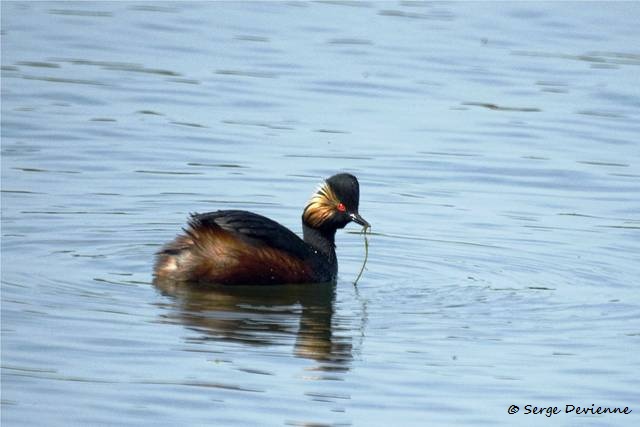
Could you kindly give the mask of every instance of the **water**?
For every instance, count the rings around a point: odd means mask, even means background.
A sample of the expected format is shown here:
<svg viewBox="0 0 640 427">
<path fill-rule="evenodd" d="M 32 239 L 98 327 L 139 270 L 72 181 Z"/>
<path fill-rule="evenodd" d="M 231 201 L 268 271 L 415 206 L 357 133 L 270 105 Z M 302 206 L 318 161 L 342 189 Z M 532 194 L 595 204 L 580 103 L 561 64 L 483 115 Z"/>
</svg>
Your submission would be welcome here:
<svg viewBox="0 0 640 427">
<path fill-rule="evenodd" d="M 638 425 L 639 404 L 640 274 L 640 68 L 638 3 L 352 3 L 348 2 L 176 3 L 2 3 L 2 424 L 63 426 L 107 424 L 206 425 Z M 299 232 L 301 208 L 321 178 L 346 169 L 361 180 L 361 213 L 373 226 L 368 267 L 356 290 L 352 285 L 365 253 L 356 225 L 338 235 L 340 277 L 335 287 L 218 290 L 207 293 L 151 284 L 153 253 L 180 230 L 189 212 L 228 208 L 256 210 Z M 630 415 L 525 414 L 525 405 L 631 407 Z M 521 407 L 517 415 L 506 414 L 510 404 Z"/>
</svg>

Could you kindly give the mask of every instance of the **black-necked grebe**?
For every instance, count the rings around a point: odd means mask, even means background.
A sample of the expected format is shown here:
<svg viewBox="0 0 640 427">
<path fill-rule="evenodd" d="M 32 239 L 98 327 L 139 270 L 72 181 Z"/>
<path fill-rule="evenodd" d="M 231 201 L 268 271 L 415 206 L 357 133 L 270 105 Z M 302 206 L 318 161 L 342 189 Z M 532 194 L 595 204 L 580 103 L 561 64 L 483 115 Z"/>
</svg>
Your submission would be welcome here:
<svg viewBox="0 0 640 427">
<path fill-rule="evenodd" d="M 226 210 L 200 214 L 192 214 L 184 233 L 158 251 L 154 272 L 155 278 L 189 282 L 231 285 L 254 285 L 331 282 L 335 280 L 337 272 L 337 260 L 335 250 L 335 232 L 353 221 L 365 227 L 370 225 L 358 214 L 359 196 L 359 183 L 354 175 L 343 173 L 328 178 L 314 194 L 305 207 L 302 215 L 303 239 L 285 227 L 270 219 L 248 211 Z"/>
</svg>

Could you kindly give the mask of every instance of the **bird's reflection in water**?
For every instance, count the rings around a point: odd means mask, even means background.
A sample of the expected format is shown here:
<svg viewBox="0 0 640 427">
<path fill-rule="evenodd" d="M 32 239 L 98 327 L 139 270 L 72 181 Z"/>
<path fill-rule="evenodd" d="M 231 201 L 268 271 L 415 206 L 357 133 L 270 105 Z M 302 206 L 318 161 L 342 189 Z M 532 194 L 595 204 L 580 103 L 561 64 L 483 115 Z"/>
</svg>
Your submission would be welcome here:
<svg viewBox="0 0 640 427">
<path fill-rule="evenodd" d="M 344 326 L 338 325 L 334 313 L 336 283 L 307 285 L 255 286 L 209 286 L 204 289 L 200 286 L 172 281 L 155 280 L 154 284 L 163 294 L 171 297 L 166 316 L 169 321 L 177 320 L 190 329 L 202 333 L 203 340 L 240 342 L 252 346 L 282 345 L 295 333 L 294 355 L 319 362 L 317 369 L 323 371 L 347 371 L 352 359 L 352 345 L 350 336 L 333 334 L 335 330 L 344 331 Z"/>
</svg>

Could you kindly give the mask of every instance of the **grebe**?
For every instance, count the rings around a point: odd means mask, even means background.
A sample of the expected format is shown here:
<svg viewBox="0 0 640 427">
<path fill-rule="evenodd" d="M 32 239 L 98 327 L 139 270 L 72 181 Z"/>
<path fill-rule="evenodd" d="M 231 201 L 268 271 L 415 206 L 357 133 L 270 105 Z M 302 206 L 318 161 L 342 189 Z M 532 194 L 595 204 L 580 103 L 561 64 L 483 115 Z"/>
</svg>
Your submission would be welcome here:
<svg viewBox="0 0 640 427">
<path fill-rule="evenodd" d="M 335 232 L 353 221 L 367 228 L 371 225 L 358 214 L 359 198 L 359 184 L 357 178 L 351 174 L 341 173 L 328 178 L 312 196 L 302 213 L 303 240 L 285 227 L 270 219 L 252 212 L 236 210 L 221 210 L 214 212 L 191 215 L 186 230 L 157 253 L 154 274 L 157 279 L 228 285 L 256 285 L 333 282 L 336 278 L 338 266 L 335 250 Z"/>
</svg>

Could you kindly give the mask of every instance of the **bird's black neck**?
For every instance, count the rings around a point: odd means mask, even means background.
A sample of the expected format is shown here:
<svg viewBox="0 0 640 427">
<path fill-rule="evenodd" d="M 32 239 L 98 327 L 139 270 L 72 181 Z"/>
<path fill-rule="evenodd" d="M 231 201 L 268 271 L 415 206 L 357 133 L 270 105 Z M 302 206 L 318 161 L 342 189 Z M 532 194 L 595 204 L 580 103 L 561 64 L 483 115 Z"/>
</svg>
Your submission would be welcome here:
<svg viewBox="0 0 640 427">
<path fill-rule="evenodd" d="M 335 249 L 335 236 L 336 230 L 322 230 L 315 228 L 313 228 L 303 222 L 303 235 L 304 241 L 316 250 L 328 257 L 331 263 L 335 262 L 336 258 Z"/>
</svg>

